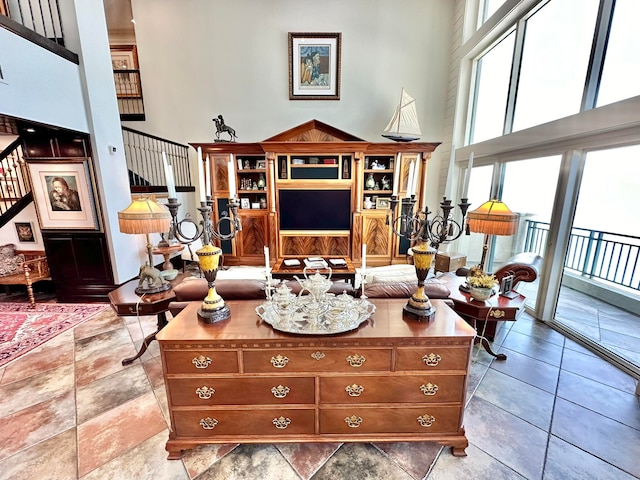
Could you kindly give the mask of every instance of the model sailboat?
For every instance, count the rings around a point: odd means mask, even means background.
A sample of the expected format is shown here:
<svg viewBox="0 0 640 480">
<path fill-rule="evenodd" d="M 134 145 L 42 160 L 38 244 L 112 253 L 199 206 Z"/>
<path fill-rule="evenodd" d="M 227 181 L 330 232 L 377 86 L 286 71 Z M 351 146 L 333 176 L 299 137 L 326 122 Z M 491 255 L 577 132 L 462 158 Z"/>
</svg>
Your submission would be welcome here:
<svg viewBox="0 0 640 480">
<path fill-rule="evenodd" d="M 383 137 L 400 142 L 407 142 L 419 139 L 421 134 L 415 104 L 415 100 L 405 92 L 403 87 L 400 102 L 392 118 L 382 134 Z"/>
</svg>

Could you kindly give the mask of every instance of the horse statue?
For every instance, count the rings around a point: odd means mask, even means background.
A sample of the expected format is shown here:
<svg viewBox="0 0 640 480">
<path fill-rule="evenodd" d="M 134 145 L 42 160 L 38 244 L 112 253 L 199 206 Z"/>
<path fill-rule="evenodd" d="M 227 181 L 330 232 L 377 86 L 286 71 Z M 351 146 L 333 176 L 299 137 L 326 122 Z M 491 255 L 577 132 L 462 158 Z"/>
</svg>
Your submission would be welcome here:
<svg viewBox="0 0 640 480">
<path fill-rule="evenodd" d="M 218 115 L 217 117 L 212 119 L 216 126 L 216 141 L 225 141 L 220 139 L 220 134 L 224 132 L 228 133 L 230 138 L 229 141 L 233 142 L 237 137 L 236 133 L 234 129 L 226 125 L 222 116 L 223 115 Z"/>
</svg>

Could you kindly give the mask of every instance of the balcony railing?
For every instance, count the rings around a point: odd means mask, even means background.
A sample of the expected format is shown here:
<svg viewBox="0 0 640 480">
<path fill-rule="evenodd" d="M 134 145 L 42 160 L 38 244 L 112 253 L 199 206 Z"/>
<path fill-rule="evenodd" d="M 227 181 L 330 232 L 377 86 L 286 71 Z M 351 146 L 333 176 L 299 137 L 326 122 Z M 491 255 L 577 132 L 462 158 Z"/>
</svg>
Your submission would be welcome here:
<svg viewBox="0 0 640 480">
<path fill-rule="evenodd" d="M 572 228 L 568 249 L 565 259 L 564 267 L 589 279 L 597 279 L 634 290 L 640 290 L 640 237 L 615 233 L 579 228 Z M 549 223 L 527 220 L 525 251 L 535 252 L 544 256 L 544 251 L 549 230 Z"/>
<path fill-rule="evenodd" d="M 22 149 L 20 139 L 17 139 L 6 148 L 4 152 L 0 152 L 0 215 L 3 215 L 31 191 L 31 186 L 26 165 L 23 158 Z"/>
<path fill-rule="evenodd" d="M 140 70 L 113 70 L 120 117 L 122 121 L 145 121 L 145 115 L 142 86 L 141 84 Z"/>
<path fill-rule="evenodd" d="M 58 0 L 0 0 L 0 14 L 7 16 L 16 22 L 44 37 L 60 45 L 64 46 L 64 36 Z"/>
<path fill-rule="evenodd" d="M 166 191 L 166 180 L 163 166 L 162 151 L 166 154 L 168 164 L 173 166 L 176 188 L 182 191 L 192 191 L 196 190 L 191 186 L 191 177 L 187 146 L 131 129 L 127 127 L 122 127 L 126 161 L 129 172 L 131 189 L 131 193 L 162 192 Z"/>
</svg>

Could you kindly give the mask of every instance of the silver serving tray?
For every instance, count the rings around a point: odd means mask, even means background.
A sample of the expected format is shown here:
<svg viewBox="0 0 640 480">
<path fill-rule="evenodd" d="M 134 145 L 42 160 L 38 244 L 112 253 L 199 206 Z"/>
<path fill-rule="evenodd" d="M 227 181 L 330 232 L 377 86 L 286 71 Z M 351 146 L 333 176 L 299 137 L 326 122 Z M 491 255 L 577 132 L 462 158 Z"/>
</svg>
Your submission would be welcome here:
<svg viewBox="0 0 640 480">
<path fill-rule="evenodd" d="M 276 330 L 288 333 L 311 335 L 326 335 L 342 333 L 354 330 L 374 314 L 376 306 L 365 299 L 355 299 L 345 294 L 337 296 L 326 294 L 317 302 L 312 295 L 297 296 L 287 305 L 278 304 L 270 300 L 255 308 L 256 312 L 262 320 Z"/>
</svg>

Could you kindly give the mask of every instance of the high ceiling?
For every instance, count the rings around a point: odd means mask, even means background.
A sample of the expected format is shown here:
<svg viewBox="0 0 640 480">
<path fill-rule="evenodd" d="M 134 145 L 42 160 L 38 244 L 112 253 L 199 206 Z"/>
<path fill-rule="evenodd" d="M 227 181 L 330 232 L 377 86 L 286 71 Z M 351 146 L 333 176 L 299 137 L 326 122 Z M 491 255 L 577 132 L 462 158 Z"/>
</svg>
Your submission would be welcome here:
<svg viewBox="0 0 640 480">
<path fill-rule="evenodd" d="M 133 36 L 134 34 L 134 26 L 131 21 L 133 17 L 132 13 L 131 2 L 130 0 L 104 0 L 105 11 L 107 26 L 109 33 L 121 35 L 126 34 Z"/>
</svg>

